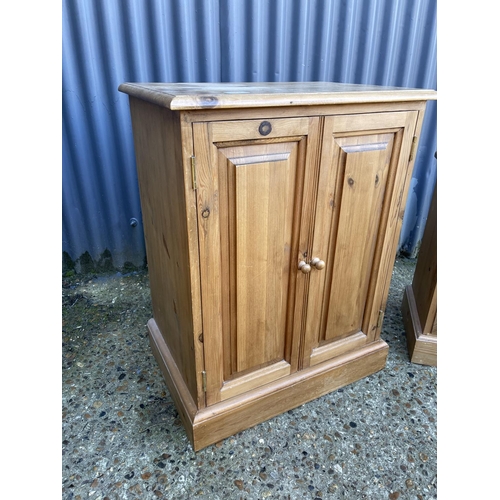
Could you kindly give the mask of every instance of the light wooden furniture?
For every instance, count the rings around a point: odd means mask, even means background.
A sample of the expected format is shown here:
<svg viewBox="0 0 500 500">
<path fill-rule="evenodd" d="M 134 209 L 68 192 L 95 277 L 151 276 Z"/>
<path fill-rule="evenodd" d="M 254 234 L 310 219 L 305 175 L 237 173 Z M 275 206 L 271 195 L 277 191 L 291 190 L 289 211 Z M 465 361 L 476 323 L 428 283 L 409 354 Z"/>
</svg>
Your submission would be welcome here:
<svg viewBox="0 0 500 500">
<path fill-rule="evenodd" d="M 412 283 L 406 287 L 402 304 L 402 313 L 406 334 L 408 350 L 411 362 L 426 365 L 437 366 L 437 186 L 434 191 L 418 256 Z"/>
<path fill-rule="evenodd" d="M 195 451 L 384 368 L 388 349 L 380 333 L 413 162 L 427 99 L 436 99 L 435 91 L 311 82 L 305 83 L 161 84 L 122 84 L 118 90 L 129 94 L 154 314 L 148 324 L 152 349 Z"/>
</svg>

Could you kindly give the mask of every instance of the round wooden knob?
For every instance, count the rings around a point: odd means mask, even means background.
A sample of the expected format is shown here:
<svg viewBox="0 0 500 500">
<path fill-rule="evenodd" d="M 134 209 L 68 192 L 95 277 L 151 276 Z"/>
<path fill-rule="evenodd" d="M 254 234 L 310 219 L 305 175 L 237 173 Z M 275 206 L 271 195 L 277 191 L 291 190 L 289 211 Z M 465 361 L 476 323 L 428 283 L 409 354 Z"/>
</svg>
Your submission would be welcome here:
<svg viewBox="0 0 500 500">
<path fill-rule="evenodd" d="M 302 273 L 306 274 L 310 272 L 311 270 L 311 266 L 304 261 L 300 261 L 298 267 L 298 268 Z"/>
<path fill-rule="evenodd" d="M 313 258 L 310 264 L 318 270 L 321 270 L 325 268 L 325 264 L 326 265 L 324 261 L 319 259 L 320 258 Z"/>
</svg>

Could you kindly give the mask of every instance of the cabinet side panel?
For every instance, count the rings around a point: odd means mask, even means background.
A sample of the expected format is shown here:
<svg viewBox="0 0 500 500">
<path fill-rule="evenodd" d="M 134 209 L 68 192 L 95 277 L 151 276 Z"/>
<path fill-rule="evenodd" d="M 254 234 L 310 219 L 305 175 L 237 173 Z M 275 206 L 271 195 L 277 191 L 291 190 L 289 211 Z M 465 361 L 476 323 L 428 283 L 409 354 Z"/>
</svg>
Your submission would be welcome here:
<svg viewBox="0 0 500 500">
<path fill-rule="evenodd" d="M 154 319 L 194 400 L 197 400 L 193 323 L 192 312 L 186 203 L 184 197 L 184 181 L 180 124 L 178 114 L 171 111 L 131 97 L 130 101 L 139 185 Z"/>
<path fill-rule="evenodd" d="M 413 279 L 412 286 L 418 311 L 423 334 L 431 333 L 437 306 L 436 288 L 437 282 L 437 187 L 434 192 L 420 249 Z"/>
</svg>

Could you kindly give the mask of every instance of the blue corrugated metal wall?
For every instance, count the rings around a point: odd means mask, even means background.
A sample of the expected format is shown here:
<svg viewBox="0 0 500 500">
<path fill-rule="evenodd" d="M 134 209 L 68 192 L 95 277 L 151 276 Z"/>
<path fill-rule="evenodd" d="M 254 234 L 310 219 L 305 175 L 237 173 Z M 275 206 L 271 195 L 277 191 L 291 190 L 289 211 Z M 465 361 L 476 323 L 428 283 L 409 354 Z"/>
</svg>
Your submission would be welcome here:
<svg viewBox="0 0 500 500">
<path fill-rule="evenodd" d="M 118 84 L 127 81 L 204 82 L 233 81 L 312 81 L 317 80 L 415 87 L 436 89 L 436 0 L 63 0 L 63 266 L 71 266 L 74 261 L 78 272 L 96 266 L 121 268 L 128 263 L 139 266 L 144 263 L 145 255 L 128 98 L 117 91 Z M 436 179 L 436 102 L 430 102 L 427 110 L 400 240 L 400 251 L 415 256 L 423 231 Z M 140 222 L 134 227 L 129 223 L 133 217 Z"/>
</svg>

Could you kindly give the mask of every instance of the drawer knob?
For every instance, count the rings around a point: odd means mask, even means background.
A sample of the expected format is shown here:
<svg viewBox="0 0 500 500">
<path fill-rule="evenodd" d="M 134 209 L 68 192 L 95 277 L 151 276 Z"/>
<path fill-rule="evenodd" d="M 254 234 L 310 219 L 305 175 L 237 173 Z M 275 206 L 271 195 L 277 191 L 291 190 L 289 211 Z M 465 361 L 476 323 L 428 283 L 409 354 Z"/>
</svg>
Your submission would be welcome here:
<svg viewBox="0 0 500 500">
<path fill-rule="evenodd" d="M 306 274 L 310 272 L 311 270 L 311 266 L 304 261 L 300 261 L 298 265 L 298 269 L 303 273 Z"/>
<path fill-rule="evenodd" d="M 272 131 L 272 127 L 271 123 L 267 121 L 264 121 L 260 124 L 259 129 L 259 133 L 264 136 L 266 136 Z"/>
<path fill-rule="evenodd" d="M 325 268 L 325 263 L 324 261 L 319 259 L 320 258 L 313 258 L 310 264 L 318 270 L 321 270 Z"/>
</svg>

